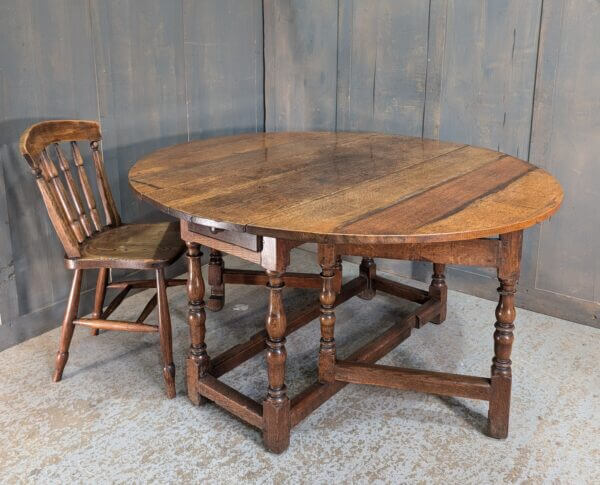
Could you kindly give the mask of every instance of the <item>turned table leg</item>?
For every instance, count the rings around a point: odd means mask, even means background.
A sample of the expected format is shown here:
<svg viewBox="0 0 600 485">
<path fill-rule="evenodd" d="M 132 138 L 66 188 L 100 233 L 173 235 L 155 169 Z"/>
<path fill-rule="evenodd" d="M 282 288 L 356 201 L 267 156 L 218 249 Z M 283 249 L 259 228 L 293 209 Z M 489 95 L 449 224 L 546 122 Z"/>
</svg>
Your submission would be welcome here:
<svg viewBox="0 0 600 485">
<path fill-rule="evenodd" d="M 218 311 L 222 309 L 224 305 L 225 291 L 225 287 L 223 278 L 224 262 L 220 251 L 213 249 L 211 251 L 208 272 L 208 282 L 211 287 L 211 294 L 206 305 L 210 311 Z"/>
<path fill-rule="evenodd" d="M 447 290 L 445 279 L 445 264 L 433 263 L 433 271 L 432 280 L 429 289 L 429 295 L 433 298 L 440 301 L 442 303 L 441 307 L 440 314 L 432 319 L 431 322 L 437 324 L 441 324 L 446 318 Z"/>
<path fill-rule="evenodd" d="M 359 270 L 361 276 L 366 279 L 367 283 L 365 288 L 358 296 L 362 299 L 366 300 L 370 300 L 375 297 L 376 291 L 374 285 L 374 279 L 376 275 L 376 264 L 372 258 L 363 257 L 360 265 Z"/>
<path fill-rule="evenodd" d="M 286 393 L 285 378 L 286 352 L 285 345 L 286 317 L 282 299 L 282 290 L 284 286 L 283 272 L 267 271 L 269 279 L 269 307 L 266 321 L 267 341 L 267 353 L 266 357 L 268 376 L 268 389 L 266 398 L 263 402 L 263 438 L 266 448 L 276 453 L 281 453 L 289 446 L 290 428 L 290 402 Z"/>
<path fill-rule="evenodd" d="M 189 399 L 196 405 L 203 404 L 206 400 L 199 393 L 197 389 L 197 381 L 207 374 L 209 367 L 209 357 L 206 350 L 205 339 L 205 304 L 203 300 L 205 291 L 204 283 L 201 271 L 201 256 L 200 245 L 192 242 L 187 242 L 188 274 L 187 292 L 188 296 L 188 322 L 191 342 L 186 362 L 186 379 Z"/>
<path fill-rule="evenodd" d="M 335 366 L 336 352 L 334 334 L 334 329 L 336 318 L 334 309 L 334 305 L 336 298 L 335 283 L 337 259 L 335 253 L 335 247 L 328 245 L 319 245 L 319 262 L 322 269 L 321 275 L 322 283 L 322 290 L 320 294 L 321 311 L 320 320 L 321 335 L 318 368 L 319 381 L 323 383 L 331 383 L 335 381 Z"/>
<path fill-rule="evenodd" d="M 494 337 L 494 355 L 491 370 L 491 392 L 488 416 L 488 435 L 495 438 L 506 438 L 508 434 L 512 375 L 510 359 L 513 341 L 514 321 L 516 316 L 515 305 L 516 287 L 519 275 L 522 238 L 522 232 L 518 232 L 501 235 L 502 263 L 498 270 L 498 278 L 500 282 L 499 293 L 499 302 L 496 309 L 496 319 Z"/>
</svg>

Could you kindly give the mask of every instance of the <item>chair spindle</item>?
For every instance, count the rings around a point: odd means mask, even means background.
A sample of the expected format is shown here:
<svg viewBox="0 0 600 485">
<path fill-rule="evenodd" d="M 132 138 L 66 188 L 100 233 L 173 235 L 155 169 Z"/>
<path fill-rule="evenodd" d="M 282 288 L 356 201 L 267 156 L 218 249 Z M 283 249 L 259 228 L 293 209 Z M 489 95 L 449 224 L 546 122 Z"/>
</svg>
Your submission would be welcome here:
<svg viewBox="0 0 600 485">
<path fill-rule="evenodd" d="M 71 144 L 74 162 L 77 168 L 80 182 L 93 224 L 96 231 L 102 231 L 102 225 L 99 214 L 96 207 L 96 203 L 93 194 L 83 163 L 83 160 L 78 146 L 76 142 L 72 141 Z"/>
<path fill-rule="evenodd" d="M 84 209 L 81 197 L 79 193 L 72 174 L 69 163 L 58 143 L 54 144 L 57 157 L 59 161 L 59 165 L 66 181 L 68 189 L 80 223 L 85 233 L 86 237 L 90 237 L 93 233 L 93 231 L 90 220 Z"/>
<path fill-rule="evenodd" d="M 90 145 L 92 150 L 92 155 L 96 172 L 97 182 L 105 213 L 107 225 L 114 226 L 119 226 L 121 223 L 120 219 L 108 182 L 101 155 L 99 151 L 99 143 L 96 141 L 92 141 Z"/>
<path fill-rule="evenodd" d="M 79 243 L 83 242 L 85 238 L 82 226 L 79 222 L 78 217 L 68 198 L 64 185 L 58 176 L 58 171 L 45 148 L 41 153 L 41 160 L 45 168 L 44 174 L 46 175 L 48 184 L 54 189 L 55 195 L 63 209 L 63 214 L 66 218 L 71 229 L 75 237 Z"/>
<path fill-rule="evenodd" d="M 76 239 L 64 216 L 64 212 L 56 198 L 56 197 L 47 180 L 46 169 L 38 166 L 36 172 L 36 182 L 38 186 L 45 204 L 47 208 L 50 219 L 65 248 L 66 255 L 71 258 L 80 257 L 79 243 Z"/>
</svg>

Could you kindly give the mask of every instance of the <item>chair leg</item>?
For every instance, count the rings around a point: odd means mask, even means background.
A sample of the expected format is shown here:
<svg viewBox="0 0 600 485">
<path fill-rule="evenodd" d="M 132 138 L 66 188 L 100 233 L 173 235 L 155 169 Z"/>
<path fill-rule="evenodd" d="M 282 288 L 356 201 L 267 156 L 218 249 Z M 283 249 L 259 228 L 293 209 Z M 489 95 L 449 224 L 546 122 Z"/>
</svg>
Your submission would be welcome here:
<svg viewBox="0 0 600 485">
<path fill-rule="evenodd" d="M 63 371 L 68 359 L 68 352 L 74 329 L 73 321 L 77 316 L 82 278 L 83 270 L 76 268 L 74 275 L 66 309 L 62 324 L 59 348 L 56 358 L 54 375 L 52 381 L 57 382 L 61 380 Z"/>
<path fill-rule="evenodd" d="M 173 362 L 172 349 L 172 342 L 171 323 L 167 297 L 164 270 L 160 268 L 156 270 L 157 290 L 159 322 L 159 330 L 160 344 L 163 361 L 163 373 L 166 387 L 166 391 L 168 398 L 173 398 L 176 396 L 175 381 L 175 367 Z"/>
<path fill-rule="evenodd" d="M 107 268 L 99 268 L 95 293 L 94 308 L 92 315 L 92 318 L 99 319 L 101 318 L 102 311 L 104 303 L 107 288 L 107 284 L 109 269 Z M 97 336 L 99 333 L 99 329 L 91 329 L 92 335 Z"/>
</svg>

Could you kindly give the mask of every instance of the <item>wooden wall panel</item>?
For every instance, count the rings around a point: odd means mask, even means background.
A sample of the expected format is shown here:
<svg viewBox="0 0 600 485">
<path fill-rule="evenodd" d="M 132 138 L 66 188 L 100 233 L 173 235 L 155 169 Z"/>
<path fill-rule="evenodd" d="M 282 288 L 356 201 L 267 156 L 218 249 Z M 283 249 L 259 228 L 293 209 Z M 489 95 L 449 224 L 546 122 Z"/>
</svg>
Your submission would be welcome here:
<svg viewBox="0 0 600 485">
<path fill-rule="evenodd" d="M 341 131 L 379 131 L 417 136 L 422 136 L 425 104 L 425 90 L 427 74 L 427 59 L 429 4 L 420 0 L 398 2 L 394 0 L 375 0 L 371 2 L 363 2 L 359 0 L 339 0 L 337 107 L 337 129 Z M 405 276 L 413 276 L 413 264 L 406 262 L 379 260 L 379 266 Z M 353 258 L 357 262 L 361 258 Z"/>
<path fill-rule="evenodd" d="M 427 51 L 426 101 L 424 108 L 423 131 L 423 136 L 439 140 L 440 134 L 441 110 L 442 106 L 443 65 L 446 39 L 446 20 L 448 5 L 448 0 L 429 0 L 429 13 Z"/>
<path fill-rule="evenodd" d="M 394 0 L 377 0 L 370 2 L 340 0 L 340 12 L 337 108 L 338 130 L 361 131 L 382 131 L 417 136 L 422 135 L 427 64 L 427 40 L 429 4 L 420 0 L 398 2 Z"/>
<path fill-rule="evenodd" d="M 262 0 L 213 0 L 200 2 L 193 0 L 185 0 L 183 21 L 184 33 L 185 69 L 190 138 L 204 137 L 252 131 L 264 131 L 263 76 L 263 45 Z"/>
<path fill-rule="evenodd" d="M 207 0 L 202 2 L 178 0 L 54 0 L 50 3 L 31 0 L 7 0 L 0 3 L 0 185 L 0 315 L 0 350 L 59 325 L 71 274 L 63 268 L 63 251 L 50 224 L 34 181 L 18 151 L 18 140 L 22 131 L 32 123 L 51 118 L 77 118 L 100 119 L 104 137 L 103 149 L 110 183 L 125 220 L 164 218 L 163 214 L 134 199 L 128 185 L 127 172 L 137 158 L 159 147 L 187 140 L 192 136 L 263 129 L 262 1 Z M 83 311 L 90 306 L 90 292 L 82 298 Z M 84 282 L 88 288 L 96 278 L 92 278 Z"/>
<path fill-rule="evenodd" d="M 6 187 L 4 181 L 4 168 L 2 163 L 0 163 L 0 325 L 4 323 L 8 324 L 18 313 L 18 305 L 15 276 L 15 271 L 13 257 L 13 253 L 6 195 Z M 0 150 L 0 161 L 4 160 L 8 152 L 5 144 Z"/>
<path fill-rule="evenodd" d="M 478 145 L 505 152 L 549 168 L 563 183 L 566 194 L 564 208 L 549 222 L 526 231 L 518 303 L 524 307 L 597 326 L 600 319 L 600 258 L 594 241 L 600 240 L 600 225 L 595 223 L 599 194 L 594 184 L 599 178 L 599 97 L 594 95 L 600 82 L 600 18 L 598 1 L 533 0 L 525 3 L 518 0 L 432 0 L 428 2 L 381 0 L 339 0 L 337 16 L 337 60 L 332 51 L 335 13 L 331 1 L 320 4 L 289 0 L 265 0 L 265 31 L 267 130 L 306 129 L 372 130 L 404 133 Z M 450 267 L 448 275 L 452 288 L 496 300 L 496 272 L 478 268 Z M 430 278 L 432 265 L 380 260 L 378 268 L 426 281 Z M 336 124 L 316 109 L 321 106 L 331 109 L 329 80 L 333 63 L 337 63 Z"/>
<path fill-rule="evenodd" d="M 185 89 L 182 12 L 182 1 L 165 2 L 160 0 L 91 0 L 92 30 L 97 81 L 99 107 L 104 139 L 103 149 L 112 187 L 124 220 L 134 220 L 148 215 L 152 209 L 137 199 L 130 190 L 127 177 L 128 171 L 138 158 L 144 154 L 163 146 L 187 140 L 187 121 Z"/>
<path fill-rule="evenodd" d="M 266 131 L 292 130 L 334 130 L 336 121 L 337 33 L 338 4 L 337 0 L 264 0 L 264 14 L 265 86 Z"/>
<path fill-rule="evenodd" d="M 541 0 L 526 2 L 515 0 L 471 2 L 448 0 L 432 0 L 430 8 L 427 85 L 427 97 L 423 135 L 427 137 L 460 142 L 495 149 L 527 160 L 530 134 L 541 5 Z M 430 268 L 416 263 L 413 275 L 423 279 L 429 276 Z M 495 278 L 494 270 L 471 268 L 466 271 Z M 530 267 L 525 264 L 523 280 L 532 279 Z M 524 250 L 527 255 L 534 246 L 527 237 Z"/>
<path fill-rule="evenodd" d="M 594 1 L 572 0 L 545 0 L 541 27 L 540 58 L 536 88 L 534 118 L 531 151 L 531 161 L 548 169 L 560 180 L 566 195 L 562 209 L 548 223 L 544 223 L 539 234 L 537 258 L 536 288 L 588 301 L 600 302 L 600 228 L 598 212 L 600 171 L 600 93 L 600 4 Z"/>
<path fill-rule="evenodd" d="M 436 123 L 427 119 L 425 136 L 457 141 L 498 150 L 525 159 L 528 151 L 536 62 L 540 8 L 541 0 L 525 2 L 519 0 L 489 1 L 459 1 L 447 0 L 447 9 L 433 8 L 430 25 L 433 29 L 429 36 L 433 38 L 430 54 L 439 64 L 430 64 L 428 75 L 440 79 L 441 91 L 439 97 L 435 91 L 428 98 L 428 104 L 439 103 L 439 106 L 431 106 L 431 111 L 439 113 L 439 134 L 429 128 Z M 439 57 L 437 49 L 444 50 Z"/>
<path fill-rule="evenodd" d="M 93 57 L 89 27 L 89 12 L 87 2 L 60 0 L 45 2 L 30 0 L 9 0 L 0 2 L 0 149 L 3 167 L 7 216 L 10 227 L 11 255 L 5 254 L 2 259 L 14 264 L 14 281 L 16 285 L 18 315 L 26 314 L 66 298 L 68 275 L 62 264 L 63 250 L 50 224 L 33 178 L 18 149 L 18 140 L 22 131 L 32 123 L 49 118 L 97 118 L 97 105 Z"/>
<path fill-rule="evenodd" d="M 66 117 L 101 119 L 105 138 L 104 149 L 109 178 L 125 219 L 151 217 L 149 206 L 138 203 L 129 190 L 126 173 L 137 157 L 158 147 L 201 136 L 256 130 L 292 130 L 373 129 L 460 141 L 499 149 L 549 168 L 565 185 L 565 207 L 549 222 L 526 233 L 519 305 L 597 326 L 600 319 L 600 261 L 596 245 L 600 230 L 594 210 L 600 197 L 593 183 L 599 179 L 599 97 L 594 95 L 600 82 L 600 6 L 593 0 L 472 1 L 252 0 L 163 1 L 159 0 L 52 0 L 7 0 L 0 3 L 0 162 L 0 227 L 5 228 L 0 237 L 0 349 L 57 325 L 67 289 L 67 273 L 62 266 L 62 252 L 16 144 L 22 129 L 42 119 Z M 495 278 L 485 272 L 460 269 L 448 272 L 452 288 L 495 299 Z M 430 267 L 383 262 L 380 266 L 406 275 L 428 280 Z"/>
</svg>

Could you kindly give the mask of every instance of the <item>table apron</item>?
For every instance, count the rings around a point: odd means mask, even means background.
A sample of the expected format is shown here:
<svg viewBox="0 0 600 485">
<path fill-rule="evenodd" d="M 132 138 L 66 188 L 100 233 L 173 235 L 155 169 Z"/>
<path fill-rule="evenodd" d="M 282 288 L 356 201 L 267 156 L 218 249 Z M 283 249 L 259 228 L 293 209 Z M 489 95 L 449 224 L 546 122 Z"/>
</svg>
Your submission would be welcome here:
<svg viewBox="0 0 600 485">
<path fill-rule="evenodd" d="M 470 240 L 447 242 L 424 243 L 378 244 L 343 244 L 319 245 L 334 248 L 335 253 L 341 255 L 404 260 L 425 261 L 446 264 L 487 267 L 499 267 L 502 263 L 501 239 L 482 238 Z M 204 234 L 192 231 L 189 223 L 181 220 L 181 231 L 182 239 L 195 242 L 217 250 L 222 251 L 253 263 L 261 265 L 266 268 L 270 266 L 280 266 L 279 262 L 287 261 L 290 249 L 303 243 L 298 241 L 285 240 L 278 238 L 264 238 L 265 244 L 258 250 L 253 250 L 235 243 Z"/>
<path fill-rule="evenodd" d="M 375 258 L 376 257 L 389 259 L 427 261 L 444 264 L 453 264 L 470 266 L 497 267 L 501 264 L 501 243 L 499 239 L 472 239 L 474 240 L 434 243 L 375 244 L 336 244 L 335 249 L 338 254 Z"/>
</svg>

